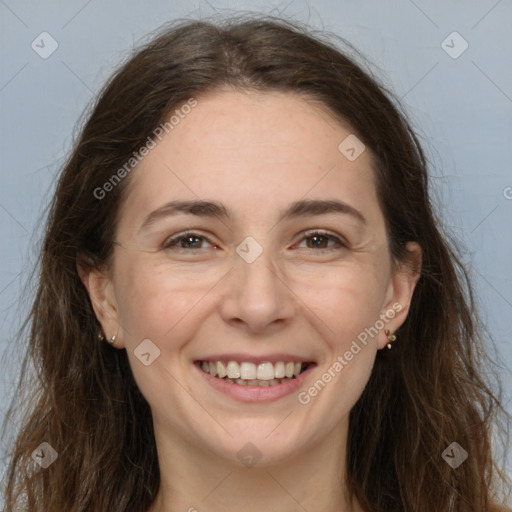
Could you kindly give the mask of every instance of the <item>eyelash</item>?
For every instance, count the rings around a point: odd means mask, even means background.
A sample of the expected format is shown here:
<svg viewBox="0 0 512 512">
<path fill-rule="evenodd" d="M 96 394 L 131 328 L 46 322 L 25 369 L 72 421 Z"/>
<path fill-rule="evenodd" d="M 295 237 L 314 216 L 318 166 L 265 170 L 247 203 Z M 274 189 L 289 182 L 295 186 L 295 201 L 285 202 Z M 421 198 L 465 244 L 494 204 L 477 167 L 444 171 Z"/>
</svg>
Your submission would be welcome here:
<svg viewBox="0 0 512 512">
<path fill-rule="evenodd" d="M 328 239 L 328 241 L 334 241 L 337 246 L 327 248 L 313 249 L 317 252 L 327 252 L 332 250 L 336 250 L 340 248 L 348 248 L 348 244 L 346 243 L 340 238 L 328 232 L 320 230 L 305 232 L 301 241 L 318 236 L 324 237 Z M 195 232 L 192 231 L 168 238 L 164 243 L 162 248 L 167 250 L 175 248 L 179 243 L 182 240 L 192 237 L 209 241 L 208 238 Z M 181 247 L 176 248 L 185 251 L 194 250 Z M 199 248 L 198 250 L 203 249 Z"/>
</svg>

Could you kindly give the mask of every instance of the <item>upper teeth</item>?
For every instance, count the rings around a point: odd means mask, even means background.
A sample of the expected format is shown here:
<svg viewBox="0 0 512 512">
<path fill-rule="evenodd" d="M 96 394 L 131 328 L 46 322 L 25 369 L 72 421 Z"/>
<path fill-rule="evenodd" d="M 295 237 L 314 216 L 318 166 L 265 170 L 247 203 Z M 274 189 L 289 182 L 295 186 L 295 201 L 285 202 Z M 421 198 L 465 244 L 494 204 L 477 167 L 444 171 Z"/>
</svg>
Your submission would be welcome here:
<svg viewBox="0 0 512 512">
<path fill-rule="evenodd" d="M 303 368 L 302 362 L 284 362 L 280 361 L 275 363 L 267 362 L 256 364 L 249 362 L 243 362 L 229 361 L 226 363 L 222 361 L 203 361 L 201 366 L 204 371 L 216 377 L 223 378 L 249 380 L 268 380 L 297 377 Z"/>
</svg>

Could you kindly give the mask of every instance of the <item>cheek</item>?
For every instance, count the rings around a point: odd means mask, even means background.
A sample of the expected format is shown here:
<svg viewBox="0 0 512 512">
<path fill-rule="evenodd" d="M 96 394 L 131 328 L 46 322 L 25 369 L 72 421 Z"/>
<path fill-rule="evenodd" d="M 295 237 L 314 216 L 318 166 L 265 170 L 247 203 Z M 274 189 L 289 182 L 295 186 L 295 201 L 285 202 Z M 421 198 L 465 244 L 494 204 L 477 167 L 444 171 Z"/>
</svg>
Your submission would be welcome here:
<svg viewBox="0 0 512 512">
<path fill-rule="evenodd" d="M 212 287 L 223 275 L 223 269 L 216 265 L 200 266 L 196 263 L 188 266 L 181 265 L 177 268 L 168 262 L 152 261 L 148 255 L 141 253 L 118 257 L 114 277 L 120 320 L 133 344 L 147 338 L 168 342 L 168 335 L 172 330 L 174 338 L 192 335 L 184 331 L 188 328 L 197 328 L 194 322 L 182 321 L 185 317 L 191 318 L 198 303 L 202 301 Z M 374 324 L 381 310 L 384 298 L 386 269 L 368 255 L 357 255 L 337 264 L 317 264 L 285 267 L 284 276 L 291 293 L 284 300 L 297 301 L 298 308 L 303 306 L 301 315 L 310 316 L 310 322 L 316 324 L 324 334 L 325 339 L 330 339 L 335 344 L 345 343 L 348 338 L 356 336 L 364 329 Z"/>
<path fill-rule="evenodd" d="M 198 327 L 198 322 L 190 321 L 195 311 L 194 307 L 204 292 L 199 280 L 192 280 L 188 277 L 153 264 L 142 256 L 124 260 L 120 258 L 115 273 L 116 295 L 120 320 L 123 328 L 125 345 L 134 377 L 140 390 L 152 407 L 161 408 L 169 407 L 167 400 L 172 400 L 176 410 L 186 401 L 181 395 L 180 387 L 172 387 L 168 371 L 173 373 L 179 363 L 180 350 L 193 336 Z M 138 359 L 141 352 L 138 348 L 148 338 L 160 350 L 156 359 L 147 366 Z M 149 345 L 150 358 L 154 357 L 153 347 Z"/>
<path fill-rule="evenodd" d="M 309 322 L 314 325 L 324 344 L 326 351 L 321 370 L 310 387 L 302 390 L 298 397 L 299 403 L 310 408 L 311 413 L 323 418 L 323 429 L 328 430 L 335 428 L 342 418 L 347 416 L 361 395 L 370 377 L 375 360 L 376 350 L 376 333 L 375 326 L 380 314 L 385 295 L 386 285 L 384 269 L 371 264 L 361 265 L 348 264 L 343 268 L 339 268 L 334 272 L 328 272 L 323 276 L 322 285 L 314 285 L 309 281 L 309 289 L 303 281 L 302 292 L 309 309 L 313 314 L 305 312 L 309 317 Z"/>
<path fill-rule="evenodd" d="M 294 280 L 294 287 L 298 296 L 307 307 L 313 313 L 312 318 L 317 318 L 315 322 L 334 348 L 344 351 L 347 344 L 360 333 L 375 324 L 381 312 L 387 287 L 386 274 L 386 269 L 372 262 L 356 262 L 352 261 L 331 269 L 324 270 L 321 275 L 312 273 L 308 275 L 303 273 L 301 277 Z"/>
<path fill-rule="evenodd" d="M 136 343 L 147 337 L 161 343 L 172 330 L 175 336 L 177 331 L 183 328 L 185 323 L 181 321 L 191 310 L 204 294 L 206 281 L 196 275 L 194 279 L 190 274 L 175 271 L 165 266 L 148 263 L 147 259 L 142 257 L 120 261 L 115 278 L 116 286 L 116 295 L 120 320 L 127 333 L 127 344 Z"/>
</svg>

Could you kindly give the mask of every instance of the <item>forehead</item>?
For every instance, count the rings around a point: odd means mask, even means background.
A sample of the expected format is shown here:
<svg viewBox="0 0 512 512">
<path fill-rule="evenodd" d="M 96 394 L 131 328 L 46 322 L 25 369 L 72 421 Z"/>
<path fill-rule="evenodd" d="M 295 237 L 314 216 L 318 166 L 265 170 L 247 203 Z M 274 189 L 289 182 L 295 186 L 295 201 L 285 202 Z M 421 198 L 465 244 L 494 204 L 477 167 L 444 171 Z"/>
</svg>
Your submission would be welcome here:
<svg viewBox="0 0 512 512">
<path fill-rule="evenodd" d="M 172 199 L 217 198 L 231 203 L 235 207 L 257 208 L 259 214 L 305 197 L 342 195 L 358 202 L 376 199 L 370 150 L 364 150 L 357 159 L 350 161 L 338 148 L 347 137 L 354 136 L 349 126 L 340 124 L 318 103 L 292 93 L 262 93 L 231 91 L 225 91 L 199 97 L 195 106 L 175 119 L 176 124 L 143 159 L 132 173 L 127 191 L 130 221 L 136 222 L 135 217 Z"/>
<path fill-rule="evenodd" d="M 177 155 L 193 146 L 195 150 L 195 158 L 207 157 L 213 153 L 226 154 L 232 157 L 239 155 L 246 160 L 249 155 L 259 156 L 265 162 L 278 163 L 282 160 L 288 161 L 294 158 L 298 160 L 305 158 L 321 163 L 329 154 L 337 154 L 340 133 L 352 133 L 349 127 L 340 125 L 320 102 L 289 92 L 263 92 L 227 90 L 198 98 L 197 105 L 173 130 L 167 141 L 172 146 Z"/>
</svg>

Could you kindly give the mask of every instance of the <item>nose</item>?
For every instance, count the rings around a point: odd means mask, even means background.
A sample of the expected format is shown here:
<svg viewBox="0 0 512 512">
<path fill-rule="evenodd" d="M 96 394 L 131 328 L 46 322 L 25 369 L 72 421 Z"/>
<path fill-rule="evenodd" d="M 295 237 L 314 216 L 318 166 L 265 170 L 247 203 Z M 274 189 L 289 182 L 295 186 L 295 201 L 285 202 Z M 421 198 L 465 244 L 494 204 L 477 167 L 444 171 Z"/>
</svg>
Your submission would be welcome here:
<svg viewBox="0 0 512 512">
<path fill-rule="evenodd" d="M 264 251 L 255 261 L 249 263 L 237 257 L 228 277 L 224 283 L 220 308 L 221 315 L 226 322 L 238 327 L 242 327 L 249 332 L 259 333 L 270 332 L 289 324 L 296 311 L 296 300 L 293 293 L 287 285 L 285 277 L 273 261 L 272 255 L 268 251 Z"/>
</svg>

